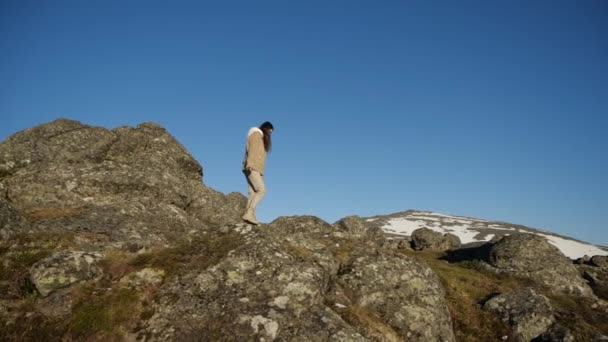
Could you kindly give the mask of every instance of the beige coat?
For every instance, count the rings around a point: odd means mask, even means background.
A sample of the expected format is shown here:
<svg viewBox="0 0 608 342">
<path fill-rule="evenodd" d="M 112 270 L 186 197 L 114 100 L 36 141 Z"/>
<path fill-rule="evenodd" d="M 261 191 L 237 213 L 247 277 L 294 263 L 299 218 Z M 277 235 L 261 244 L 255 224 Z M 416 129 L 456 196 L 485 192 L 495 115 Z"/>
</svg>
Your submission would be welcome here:
<svg viewBox="0 0 608 342">
<path fill-rule="evenodd" d="M 264 174 L 266 154 L 267 154 L 264 147 L 263 137 L 263 133 L 260 129 L 256 128 L 252 128 L 249 132 L 248 136 L 246 149 L 245 156 L 243 163 L 243 168 L 245 169 L 249 168 L 253 169 L 257 171 L 262 175 Z"/>
</svg>

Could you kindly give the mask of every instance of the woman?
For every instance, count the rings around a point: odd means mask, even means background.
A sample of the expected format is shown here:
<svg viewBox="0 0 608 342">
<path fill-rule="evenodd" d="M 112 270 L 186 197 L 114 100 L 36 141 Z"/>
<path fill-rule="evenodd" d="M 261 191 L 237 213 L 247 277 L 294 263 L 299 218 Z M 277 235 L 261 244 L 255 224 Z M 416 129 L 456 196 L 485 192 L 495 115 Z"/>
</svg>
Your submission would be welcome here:
<svg viewBox="0 0 608 342">
<path fill-rule="evenodd" d="M 257 206 L 265 194 L 265 187 L 263 179 L 266 156 L 271 149 L 271 135 L 273 131 L 273 125 L 268 121 L 263 123 L 260 127 L 254 127 L 250 129 L 248 133 L 245 157 L 243 163 L 243 171 L 246 177 L 248 184 L 248 192 L 249 196 L 245 213 L 242 218 L 245 221 L 252 224 L 258 225 L 255 212 Z"/>
</svg>

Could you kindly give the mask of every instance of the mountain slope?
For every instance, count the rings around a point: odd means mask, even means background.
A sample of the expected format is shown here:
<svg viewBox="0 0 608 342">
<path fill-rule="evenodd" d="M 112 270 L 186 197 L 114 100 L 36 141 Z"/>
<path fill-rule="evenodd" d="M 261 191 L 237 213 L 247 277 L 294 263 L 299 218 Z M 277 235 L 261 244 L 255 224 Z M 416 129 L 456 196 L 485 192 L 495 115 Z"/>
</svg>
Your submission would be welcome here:
<svg viewBox="0 0 608 342">
<path fill-rule="evenodd" d="M 519 233 L 530 233 L 540 235 L 547 238 L 549 242 L 558 248 L 568 257 L 574 259 L 587 255 L 608 255 L 608 250 L 597 246 L 553 233 L 520 225 L 456 216 L 446 215 L 438 213 L 411 210 L 403 212 L 387 215 L 376 216 L 365 218 L 372 227 L 380 228 L 389 235 L 404 236 L 410 236 L 414 230 L 425 227 L 441 233 L 451 233 L 458 236 L 463 244 L 470 244 L 490 241 L 508 235 Z"/>
</svg>

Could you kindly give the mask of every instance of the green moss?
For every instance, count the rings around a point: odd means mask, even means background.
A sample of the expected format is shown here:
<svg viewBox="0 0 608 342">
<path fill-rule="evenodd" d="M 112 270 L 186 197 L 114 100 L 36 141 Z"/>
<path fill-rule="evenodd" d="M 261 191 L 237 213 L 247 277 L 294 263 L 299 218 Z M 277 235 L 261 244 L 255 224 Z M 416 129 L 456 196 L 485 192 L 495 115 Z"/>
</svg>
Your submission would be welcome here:
<svg viewBox="0 0 608 342">
<path fill-rule="evenodd" d="M 129 325 L 136 316 L 139 309 L 139 297 L 135 291 L 127 289 L 117 289 L 102 295 L 96 295 L 92 293 L 88 296 L 84 296 L 80 302 L 75 306 L 69 324 L 69 331 L 73 338 L 80 339 L 84 339 L 91 336 L 101 334 L 105 336 L 110 336 L 117 331 L 117 327 Z"/>
<path fill-rule="evenodd" d="M 242 245 L 244 241 L 241 235 L 237 233 L 228 233 L 230 234 L 208 236 L 203 234 L 195 236 L 190 240 L 180 242 L 174 247 L 167 248 L 149 252 L 138 255 L 128 263 L 133 267 L 138 268 L 151 267 L 164 269 L 169 276 L 188 269 L 203 269 L 216 264 L 224 258 L 229 252 Z"/>
</svg>

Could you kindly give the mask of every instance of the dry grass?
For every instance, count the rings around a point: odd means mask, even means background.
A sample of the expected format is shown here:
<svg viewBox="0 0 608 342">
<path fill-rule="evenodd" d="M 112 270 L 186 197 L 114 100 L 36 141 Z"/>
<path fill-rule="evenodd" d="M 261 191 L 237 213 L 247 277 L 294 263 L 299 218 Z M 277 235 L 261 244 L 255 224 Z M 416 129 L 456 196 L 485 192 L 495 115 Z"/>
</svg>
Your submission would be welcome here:
<svg viewBox="0 0 608 342">
<path fill-rule="evenodd" d="M 105 275 L 112 281 L 121 279 L 124 276 L 136 270 L 136 268 L 130 263 L 135 257 L 133 254 L 120 251 L 112 251 L 107 253 L 104 258 L 100 263 Z"/>
<path fill-rule="evenodd" d="M 50 255 L 50 251 L 41 249 L 27 249 L 8 252 L 8 249 L 2 249 L 2 253 L 0 253 L 0 280 L 4 285 L 0 294 L 0 299 L 23 299 L 35 293 L 34 287 L 29 278 L 29 268 L 38 261 Z"/>
<path fill-rule="evenodd" d="M 45 232 L 37 231 L 38 232 L 26 233 L 26 232 L 17 234 L 10 239 L 15 242 L 17 247 L 21 249 L 30 249 L 34 246 L 40 248 L 56 250 L 57 249 L 62 249 L 73 245 L 75 240 L 74 238 L 74 234 L 70 232 L 60 231 Z"/>
<path fill-rule="evenodd" d="M 68 325 L 68 335 L 77 340 L 93 340 L 116 341 L 123 340 L 120 332 L 125 330 L 128 331 L 133 329 L 138 321 L 143 310 L 140 300 L 139 294 L 133 290 L 121 288 L 105 291 L 92 287 L 84 287 L 80 299 L 74 307 Z"/>
<path fill-rule="evenodd" d="M 484 341 L 499 340 L 504 336 L 510 336 L 510 329 L 494 315 L 482 310 L 482 303 L 496 293 L 506 292 L 529 284 L 524 280 L 511 277 L 506 277 L 492 273 L 470 263 L 451 264 L 441 259 L 443 253 L 403 251 L 401 252 L 424 262 L 435 271 L 444 286 L 447 301 L 453 324 L 456 341 Z"/>
<path fill-rule="evenodd" d="M 351 256 L 357 245 L 355 241 L 343 239 L 345 240 L 338 239 L 334 239 L 336 240 L 331 240 L 331 244 L 328 246 L 330 250 L 334 256 L 339 262 L 343 264 L 347 263 Z"/>
<path fill-rule="evenodd" d="M 383 319 L 378 316 L 378 314 L 368 308 L 352 304 L 354 305 L 349 305 L 341 315 L 343 319 L 358 330 L 362 334 L 368 338 L 379 341 L 394 342 L 402 341 L 403 340 L 394 329 L 383 321 Z"/>
<path fill-rule="evenodd" d="M 49 219 L 65 217 L 71 217 L 79 215 L 82 213 L 82 210 L 75 208 L 34 208 L 26 211 L 24 215 L 29 221 L 33 223 Z"/>
<path fill-rule="evenodd" d="M 175 247 L 154 250 L 147 253 L 140 254 L 129 261 L 129 266 L 139 269 L 146 267 L 153 267 L 162 269 L 166 272 L 168 276 L 187 270 L 194 269 L 203 269 L 216 264 L 220 261 L 231 251 L 240 246 L 244 243 L 243 237 L 239 234 L 235 232 L 217 236 L 198 235 L 193 237 L 189 240 L 177 243 Z"/>
<path fill-rule="evenodd" d="M 596 330 L 605 335 L 608 335 L 608 313 L 600 308 L 593 309 L 593 300 L 587 298 L 583 298 L 563 295 L 547 294 L 555 310 L 555 315 L 559 323 L 571 329 L 579 341 L 590 341 L 596 339 Z"/>
<path fill-rule="evenodd" d="M 283 250 L 289 254 L 293 257 L 301 261 L 311 261 L 315 260 L 315 253 L 307 248 L 300 246 L 294 244 L 286 241 L 284 241 L 281 246 Z"/>
</svg>

